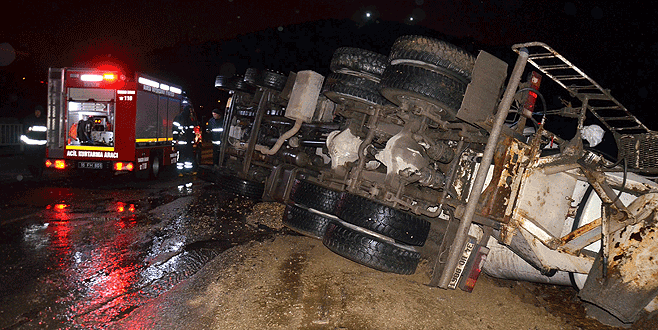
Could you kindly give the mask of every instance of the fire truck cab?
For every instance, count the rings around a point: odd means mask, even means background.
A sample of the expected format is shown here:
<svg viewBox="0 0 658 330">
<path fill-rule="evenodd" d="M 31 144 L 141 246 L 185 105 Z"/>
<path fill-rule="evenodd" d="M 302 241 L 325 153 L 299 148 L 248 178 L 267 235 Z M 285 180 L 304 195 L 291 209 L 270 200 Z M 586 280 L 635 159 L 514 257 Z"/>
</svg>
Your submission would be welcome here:
<svg viewBox="0 0 658 330">
<path fill-rule="evenodd" d="M 50 68 L 48 82 L 47 147 L 46 168 L 65 170 L 86 170 L 109 171 L 116 173 L 134 172 L 156 178 L 162 167 L 176 162 L 177 153 L 172 146 L 172 123 L 175 116 L 180 113 L 185 98 L 180 86 L 139 73 L 132 76 L 126 76 L 118 69 L 62 68 Z"/>
</svg>

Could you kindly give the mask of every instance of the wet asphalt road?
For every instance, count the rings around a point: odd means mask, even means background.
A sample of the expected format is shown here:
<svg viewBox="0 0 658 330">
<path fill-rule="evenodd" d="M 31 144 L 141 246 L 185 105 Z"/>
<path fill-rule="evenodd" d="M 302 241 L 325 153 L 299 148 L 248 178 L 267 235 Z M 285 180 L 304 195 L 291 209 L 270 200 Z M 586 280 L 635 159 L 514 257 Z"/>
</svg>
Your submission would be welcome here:
<svg viewBox="0 0 658 330">
<path fill-rule="evenodd" d="M 194 176 L 178 177 L 173 169 L 168 168 L 157 181 L 137 181 L 129 177 L 106 177 L 95 174 L 72 176 L 53 175 L 37 181 L 24 172 L 20 182 L 5 169 L 2 178 L 3 187 L 0 191 L 0 329 L 65 328 L 111 328 L 112 324 L 126 318 L 133 311 L 193 275 L 216 255 L 235 245 L 272 236 L 275 231 L 245 226 L 245 215 L 254 203 L 222 192 L 212 185 Z"/>
</svg>

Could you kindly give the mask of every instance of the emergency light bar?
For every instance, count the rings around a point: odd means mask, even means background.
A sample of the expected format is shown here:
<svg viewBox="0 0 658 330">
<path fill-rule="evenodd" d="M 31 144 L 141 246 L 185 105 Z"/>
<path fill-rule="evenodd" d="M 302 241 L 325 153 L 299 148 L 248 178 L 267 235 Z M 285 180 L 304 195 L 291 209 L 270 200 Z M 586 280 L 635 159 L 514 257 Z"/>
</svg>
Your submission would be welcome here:
<svg viewBox="0 0 658 330">
<path fill-rule="evenodd" d="M 139 77 L 138 80 L 139 83 L 142 84 L 150 86 L 156 88 L 160 88 L 160 84 L 157 82 L 143 77 Z"/>
<path fill-rule="evenodd" d="M 98 82 L 103 80 L 103 76 L 102 75 L 94 74 L 84 74 L 80 76 L 80 80 L 85 81 Z"/>
<path fill-rule="evenodd" d="M 168 84 L 159 83 L 153 80 L 143 77 L 139 77 L 138 79 L 138 83 L 167 91 L 170 91 L 176 94 L 181 94 L 182 90 L 179 88 L 167 85 Z"/>
<path fill-rule="evenodd" d="M 82 81 L 95 82 L 99 82 L 104 80 L 107 81 L 113 81 L 117 79 L 117 75 L 113 73 L 106 73 L 102 74 L 83 74 L 79 77 Z"/>
</svg>

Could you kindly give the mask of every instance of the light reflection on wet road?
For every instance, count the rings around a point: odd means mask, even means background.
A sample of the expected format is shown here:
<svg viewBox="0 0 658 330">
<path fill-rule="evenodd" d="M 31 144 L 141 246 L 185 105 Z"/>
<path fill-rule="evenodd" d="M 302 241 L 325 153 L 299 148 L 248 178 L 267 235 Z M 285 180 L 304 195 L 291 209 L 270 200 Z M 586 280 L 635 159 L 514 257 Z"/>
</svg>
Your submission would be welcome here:
<svg viewBox="0 0 658 330">
<path fill-rule="evenodd" d="M 251 201 L 224 194 L 211 185 L 192 178 L 176 178 L 172 176 L 156 183 L 148 182 L 135 183 L 118 180 L 109 185 L 99 187 L 92 184 L 48 183 L 35 183 L 14 187 L 20 194 L 0 193 L 3 209 L 9 216 L 0 223 L 0 328 L 4 329 L 51 328 L 107 328 L 133 311 L 192 275 L 220 252 L 239 243 L 272 235 L 271 231 L 257 231 L 245 226 L 244 213 L 254 205 Z"/>
</svg>

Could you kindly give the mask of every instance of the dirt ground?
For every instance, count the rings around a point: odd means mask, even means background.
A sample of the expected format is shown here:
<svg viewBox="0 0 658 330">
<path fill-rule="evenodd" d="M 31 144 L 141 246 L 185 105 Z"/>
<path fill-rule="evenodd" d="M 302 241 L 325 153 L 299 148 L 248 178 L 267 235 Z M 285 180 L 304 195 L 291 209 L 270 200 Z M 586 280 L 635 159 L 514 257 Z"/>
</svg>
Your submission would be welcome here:
<svg viewBox="0 0 658 330">
<path fill-rule="evenodd" d="M 143 329 L 547 329 L 612 329 L 592 320 L 586 319 L 572 289 L 512 281 L 503 281 L 482 275 L 472 293 L 455 290 L 445 290 L 426 286 L 429 280 L 427 264 L 422 263 L 416 274 L 407 276 L 385 273 L 365 267 L 334 254 L 322 245 L 321 241 L 284 231 L 273 239 L 234 247 L 218 256 L 191 279 L 158 298 L 153 303 L 140 307 L 119 323 L 120 328 Z M 280 218 L 282 207 L 258 203 L 246 220 L 247 225 L 254 226 L 281 227 Z"/>
</svg>

